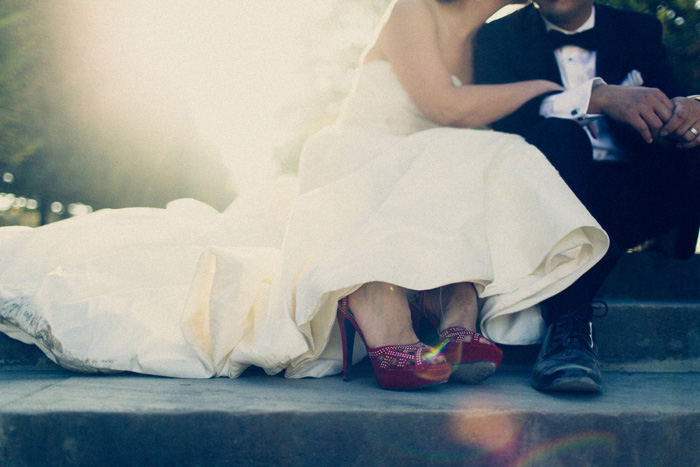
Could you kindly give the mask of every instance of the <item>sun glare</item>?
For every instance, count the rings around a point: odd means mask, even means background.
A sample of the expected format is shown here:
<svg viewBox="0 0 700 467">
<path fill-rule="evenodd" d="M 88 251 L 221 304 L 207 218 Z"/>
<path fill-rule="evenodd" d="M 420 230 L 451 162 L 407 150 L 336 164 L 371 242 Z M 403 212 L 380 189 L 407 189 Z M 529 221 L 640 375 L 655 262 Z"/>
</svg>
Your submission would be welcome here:
<svg viewBox="0 0 700 467">
<path fill-rule="evenodd" d="M 235 189 L 244 191 L 275 175 L 280 167 L 274 158 L 275 150 L 294 139 L 303 115 L 302 107 L 332 88 L 349 90 L 352 72 L 342 58 L 352 46 L 358 51 L 370 40 L 378 19 L 378 12 L 369 10 L 358 2 L 339 0 L 210 0 L 203 1 L 178 0 L 81 0 L 56 4 L 54 20 L 58 36 L 67 43 L 62 52 L 59 47 L 57 60 L 82 101 L 75 113 L 78 118 L 97 121 L 101 125 L 129 123 L 120 130 L 145 143 L 152 134 L 175 133 L 180 138 L 196 138 L 218 151 L 229 168 Z"/>
<path fill-rule="evenodd" d="M 319 91 L 319 77 L 310 76 L 309 59 L 332 62 L 336 54 L 356 39 L 358 30 L 339 30 L 318 39 L 317 23 L 331 13 L 335 3 L 327 0 L 229 0 L 212 0 L 204 2 L 177 0 L 122 1 L 85 0 L 73 3 L 61 26 L 80 47 L 80 57 L 65 58 L 66 73 L 82 73 L 80 85 L 94 95 L 93 105 L 137 113 L 134 119 L 178 131 L 183 125 L 193 125 L 199 138 L 217 148 L 230 168 L 236 189 L 243 190 L 273 176 L 277 168 L 272 156 L 275 147 L 289 139 L 292 127 L 279 116 L 280 109 L 293 107 Z M 370 33 L 376 18 L 365 18 L 359 22 Z"/>
</svg>

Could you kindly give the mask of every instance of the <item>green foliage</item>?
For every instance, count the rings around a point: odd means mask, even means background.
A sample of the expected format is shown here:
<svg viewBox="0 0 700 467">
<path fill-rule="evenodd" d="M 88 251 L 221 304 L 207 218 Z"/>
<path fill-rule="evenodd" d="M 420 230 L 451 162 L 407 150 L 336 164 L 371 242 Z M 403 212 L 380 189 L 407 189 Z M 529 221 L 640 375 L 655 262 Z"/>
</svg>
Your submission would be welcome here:
<svg viewBox="0 0 700 467">
<path fill-rule="evenodd" d="M 11 186 L 0 185 L 0 189 L 39 200 L 45 213 L 52 201 L 86 203 L 96 208 L 138 206 L 164 207 L 169 200 L 191 196 L 222 210 L 234 196 L 229 180 L 229 174 L 218 152 L 200 140 L 187 115 L 180 115 L 175 123 L 178 131 L 173 131 L 173 117 L 168 121 L 156 112 L 151 118 L 135 118 L 141 105 L 137 97 L 115 102 L 106 99 L 96 102 L 94 91 L 87 90 L 83 83 L 98 80 L 100 71 L 66 62 L 65 48 L 82 49 L 57 32 L 55 9 L 79 8 L 68 3 L 19 0 L 3 0 L 0 4 L 0 175 L 6 171 L 15 174 Z M 171 109 L 163 106 L 163 115 L 172 114 Z"/>
<path fill-rule="evenodd" d="M 42 61 L 41 53 L 36 46 L 36 39 L 41 33 L 32 27 L 33 11 L 29 2 L 17 0 L 0 1 L 0 167 L 9 167 L 16 166 L 26 157 L 39 150 L 43 146 L 44 141 L 37 121 L 41 113 L 40 104 L 32 98 L 40 93 L 43 81 L 31 73 Z"/>
<path fill-rule="evenodd" d="M 662 22 L 664 29 L 664 42 L 668 49 L 671 62 L 674 69 L 685 88 L 692 94 L 700 94 L 700 10 L 696 6 L 697 0 L 600 0 L 600 3 L 622 8 L 653 14 Z"/>
</svg>

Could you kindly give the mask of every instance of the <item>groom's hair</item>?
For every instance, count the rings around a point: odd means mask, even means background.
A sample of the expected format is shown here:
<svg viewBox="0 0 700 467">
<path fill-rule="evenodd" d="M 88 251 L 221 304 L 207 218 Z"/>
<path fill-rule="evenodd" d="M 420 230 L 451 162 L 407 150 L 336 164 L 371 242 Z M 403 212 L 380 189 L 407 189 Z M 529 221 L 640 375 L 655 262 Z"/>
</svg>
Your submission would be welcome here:
<svg viewBox="0 0 700 467">
<path fill-rule="evenodd" d="M 440 3 L 449 3 L 457 0 L 436 0 Z"/>
</svg>

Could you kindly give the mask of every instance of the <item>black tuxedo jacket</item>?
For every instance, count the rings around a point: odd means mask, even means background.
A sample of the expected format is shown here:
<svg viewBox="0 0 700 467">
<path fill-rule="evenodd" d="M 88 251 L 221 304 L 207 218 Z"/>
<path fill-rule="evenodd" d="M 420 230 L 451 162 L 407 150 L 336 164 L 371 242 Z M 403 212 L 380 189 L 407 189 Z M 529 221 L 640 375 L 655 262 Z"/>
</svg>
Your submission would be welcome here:
<svg viewBox="0 0 700 467">
<path fill-rule="evenodd" d="M 669 98 L 686 95 L 672 72 L 662 40 L 662 28 L 660 22 L 653 16 L 596 4 L 595 9 L 595 27 L 598 31 L 600 39 L 596 57 L 596 75 L 602 78 L 609 84 L 620 84 L 629 72 L 636 69 L 640 72 L 644 81 L 643 86 L 660 88 Z M 531 4 L 503 18 L 484 25 L 477 34 L 474 49 L 474 81 L 479 84 L 496 84 L 535 79 L 545 79 L 561 84 L 561 78 L 553 52 L 547 42 L 545 25 L 535 5 Z M 514 113 L 491 125 L 497 130 L 524 135 L 542 118 L 539 114 L 540 103 L 547 95 L 542 95 L 526 103 Z M 625 125 L 610 120 L 611 129 L 615 134 L 617 144 L 625 146 L 631 155 L 644 154 L 650 150 L 637 133 Z M 675 243 L 674 257 L 691 257 L 697 240 L 697 226 L 689 225 L 681 228 Z"/>
<path fill-rule="evenodd" d="M 610 84 L 620 84 L 629 72 L 636 69 L 641 73 L 645 86 L 659 88 L 669 97 L 686 95 L 671 70 L 662 38 L 662 27 L 657 19 L 649 15 L 595 4 L 595 26 L 601 36 L 596 57 L 596 74 Z M 545 79 L 561 84 L 561 78 L 553 52 L 547 42 L 545 25 L 536 7 L 531 4 L 503 18 L 484 25 L 476 36 L 474 55 L 474 72 L 475 82 L 481 84 L 492 83 L 496 84 L 535 79 Z M 539 119 L 539 107 L 544 95 L 528 102 L 512 115 L 492 124 L 496 130 L 522 134 Z"/>
</svg>

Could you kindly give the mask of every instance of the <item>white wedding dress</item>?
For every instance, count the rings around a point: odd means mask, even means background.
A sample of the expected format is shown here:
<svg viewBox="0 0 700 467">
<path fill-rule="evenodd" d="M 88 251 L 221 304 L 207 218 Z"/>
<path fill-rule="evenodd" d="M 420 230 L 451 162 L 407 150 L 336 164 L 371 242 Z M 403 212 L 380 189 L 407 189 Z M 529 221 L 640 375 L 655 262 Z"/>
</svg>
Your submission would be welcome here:
<svg viewBox="0 0 700 467">
<path fill-rule="evenodd" d="M 248 365 L 258 365 L 271 374 L 285 370 L 288 377 L 323 376 L 341 371 L 340 337 L 335 320 L 336 301 L 368 281 L 383 281 L 418 290 L 461 281 L 475 281 L 480 296 L 482 332 L 495 341 L 508 344 L 530 344 L 542 339 L 543 325 L 535 304 L 567 287 L 604 255 L 608 238 L 543 156 L 518 136 L 489 131 L 438 127 L 424 117 L 407 96 L 387 61 L 372 61 L 362 66 L 337 123 L 312 137 L 304 147 L 299 177 L 286 177 L 237 199 L 223 214 L 193 200 L 177 200 L 164 209 L 139 208 L 104 210 L 37 228 L 9 227 L 0 229 L 0 330 L 14 338 L 34 344 L 61 366 L 80 371 L 128 371 L 178 377 L 238 376 Z M 357 339 L 356 358 L 364 356 L 362 343 Z"/>
</svg>

